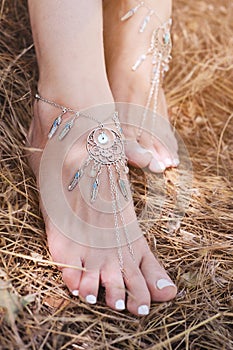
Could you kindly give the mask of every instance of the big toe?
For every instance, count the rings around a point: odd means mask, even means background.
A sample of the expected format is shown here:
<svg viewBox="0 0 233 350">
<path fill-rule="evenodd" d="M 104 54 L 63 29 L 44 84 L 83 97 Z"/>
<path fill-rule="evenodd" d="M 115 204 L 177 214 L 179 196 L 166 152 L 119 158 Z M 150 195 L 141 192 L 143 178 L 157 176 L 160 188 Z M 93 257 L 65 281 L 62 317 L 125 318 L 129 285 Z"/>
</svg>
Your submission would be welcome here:
<svg viewBox="0 0 233 350">
<path fill-rule="evenodd" d="M 136 141 L 127 141 L 125 145 L 125 149 L 126 155 L 131 165 L 133 165 L 140 168 L 144 168 L 148 166 L 148 165 L 151 161 L 153 157 L 153 153 L 150 150 L 143 147 Z"/>
<path fill-rule="evenodd" d="M 155 258 L 152 252 L 148 252 L 148 254 L 144 255 L 141 264 L 141 270 L 146 282 L 149 289 L 151 296 L 151 300 L 159 302 L 163 302 L 171 300 L 176 296 L 177 292 L 177 288 L 168 275 L 164 269 L 158 262 Z"/>
</svg>

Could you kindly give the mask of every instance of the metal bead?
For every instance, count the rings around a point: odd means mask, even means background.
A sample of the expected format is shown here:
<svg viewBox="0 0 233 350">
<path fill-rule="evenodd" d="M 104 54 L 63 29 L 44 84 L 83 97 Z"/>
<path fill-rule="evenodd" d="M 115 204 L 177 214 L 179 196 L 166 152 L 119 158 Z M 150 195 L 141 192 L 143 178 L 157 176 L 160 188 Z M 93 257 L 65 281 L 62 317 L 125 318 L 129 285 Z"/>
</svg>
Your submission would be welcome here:
<svg viewBox="0 0 233 350">
<path fill-rule="evenodd" d="M 101 144 L 106 144 L 107 143 L 109 139 L 107 135 L 103 132 L 98 136 L 98 142 Z"/>
</svg>

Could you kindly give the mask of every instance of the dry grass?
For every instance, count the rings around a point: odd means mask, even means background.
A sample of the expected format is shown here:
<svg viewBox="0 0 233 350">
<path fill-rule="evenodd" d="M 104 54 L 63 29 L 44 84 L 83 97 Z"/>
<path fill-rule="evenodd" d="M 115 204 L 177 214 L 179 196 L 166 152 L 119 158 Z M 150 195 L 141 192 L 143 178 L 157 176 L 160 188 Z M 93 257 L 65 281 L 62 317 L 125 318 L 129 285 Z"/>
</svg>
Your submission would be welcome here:
<svg viewBox="0 0 233 350">
<path fill-rule="evenodd" d="M 233 253 L 233 206 L 232 201 L 233 139 L 233 8 L 231 0 L 192 1 L 174 0 L 174 46 L 172 67 L 166 79 L 166 90 L 174 122 L 189 150 L 193 164 L 194 178 L 190 191 L 191 201 L 182 222 L 168 228 L 168 214 L 172 208 L 170 203 L 165 204 L 163 215 L 156 219 L 156 230 L 152 227 L 148 238 L 152 244 L 156 235 L 159 256 L 179 286 L 179 293 L 175 301 L 161 304 L 154 304 L 149 317 L 138 319 L 127 313 L 114 312 L 105 307 L 103 302 L 94 307 L 90 307 L 81 301 L 69 296 L 56 269 L 52 264 L 38 261 L 51 260 L 47 249 L 42 220 L 38 208 L 38 198 L 34 179 L 26 163 L 24 152 L 25 134 L 30 121 L 31 109 L 31 92 L 36 80 L 36 64 L 25 1 L 2 0 L 0 6 L 1 21 L 0 56 L 1 82 L 0 155 L 1 160 L 0 177 L 1 181 L 0 204 L 1 255 L 0 278 L 0 349 L 169 349 L 204 349 L 233 350 Z M 154 211 L 153 202 L 148 208 Z M 154 186 L 158 181 L 154 178 Z"/>
</svg>

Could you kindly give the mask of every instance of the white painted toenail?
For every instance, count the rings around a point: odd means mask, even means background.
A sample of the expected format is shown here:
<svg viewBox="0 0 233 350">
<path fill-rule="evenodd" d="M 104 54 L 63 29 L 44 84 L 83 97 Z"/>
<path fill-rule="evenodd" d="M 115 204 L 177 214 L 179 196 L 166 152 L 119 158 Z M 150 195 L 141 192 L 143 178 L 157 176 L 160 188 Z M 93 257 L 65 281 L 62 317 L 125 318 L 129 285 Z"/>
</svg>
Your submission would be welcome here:
<svg viewBox="0 0 233 350">
<path fill-rule="evenodd" d="M 138 307 L 138 314 L 141 315 L 148 315 L 149 313 L 149 307 L 146 305 L 142 305 Z"/>
<path fill-rule="evenodd" d="M 124 310 L 125 308 L 125 304 L 124 300 L 120 300 L 122 299 L 118 300 L 117 300 L 115 304 L 115 308 L 118 310 Z"/>
<path fill-rule="evenodd" d="M 176 166 L 178 166 L 180 163 L 179 159 L 177 158 L 176 157 L 173 161 L 173 164 Z"/>
<path fill-rule="evenodd" d="M 165 166 L 163 162 L 158 161 L 159 168 L 162 170 L 165 170 Z"/>
<path fill-rule="evenodd" d="M 86 298 L 86 302 L 90 303 L 91 304 L 95 304 L 96 302 L 96 296 L 92 295 L 87 295 Z"/>
<path fill-rule="evenodd" d="M 166 279 L 162 279 L 158 280 L 156 284 L 158 289 L 161 290 L 166 287 L 173 286 L 171 287 L 175 287 L 175 284 L 172 282 Z"/>
<path fill-rule="evenodd" d="M 141 154 L 146 154 L 147 153 L 151 155 L 152 156 L 153 156 L 153 152 L 150 150 L 149 150 L 141 147 L 137 149 L 137 152 Z"/>
<path fill-rule="evenodd" d="M 76 298 L 79 294 L 79 290 L 73 290 L 72 292 L 73 296 L 76 296 Z"/>
<path fill-rule="evenodd" d="M 173 165 L 173 163 L 171 159 L 169 158 L 165 158 L 164 161 L 165 165 L 168 167 Z"/>
</svg>

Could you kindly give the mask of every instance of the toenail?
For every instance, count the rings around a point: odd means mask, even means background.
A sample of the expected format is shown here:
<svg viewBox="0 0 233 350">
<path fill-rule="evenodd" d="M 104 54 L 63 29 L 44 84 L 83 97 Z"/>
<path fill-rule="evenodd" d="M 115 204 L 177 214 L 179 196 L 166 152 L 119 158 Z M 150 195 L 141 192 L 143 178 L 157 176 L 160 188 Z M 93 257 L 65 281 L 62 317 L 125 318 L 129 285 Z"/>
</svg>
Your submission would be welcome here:
<svg viewBox="0 0 233 350">
<path fill-rule="evenodd" d="M 156 284 L 158 289 L 161 290 L 165 288 L 165 287 L 169 287 L 170 286 L 175 287 L 175 284 L 172 282 L 166 279 L 161 279 L 157 281 Z"/>
<path fill-rule="evenodd" d="M 124 300 L 120 299 L 118 300 L 117 300 L 115 304 L 115 308 L 118 310 L 124 310 L 125 308 L 125 304 Z"/>
<path fill-rule="evenodd" d="M 142 305 L 138 307 L 138 314 L 141 315 L 148 315 L 149 313 L 149 307 L 146 305 Z"/>
<path fill-rule="evenodd" d="M 92 295 L 87 295 L 86 298 L 86 302 L 90 303 L 91 304 L 95 304 L 96 302 L 96 296 Z"/>
<path fill-rule="evenodd" d="M 180 163 L 179 159 L 177 158 L 176 157 L 173 161 L 174 166 L 178 166 Z"/>
<path fill-rule="evenodd" d="M 165 170 L 165 166 L 163 162 L 158 161 L 159 168 L 162 170 Z"/>
<path fill-rule="evenodd" d="M 153 152 L 150 150 L 149 150 L 141 147 L 137 149 L 137 152 L 141 154 L 146 154 L 147 153 L 151 155 L 152 156 L 153 156 Z"/>
<path fill-rule="evenodd" d="M 79 290 L 73 290 L 72 293 L 72 295 L 77 297 L 79 294 Z"/>
<path fill-rule="evenodd" d="M 164 164 L 168 167 L 172 166 L 173 164 L 172 160 L 169 158 L 165 158 L 164 160 Z"/>
</svg>

